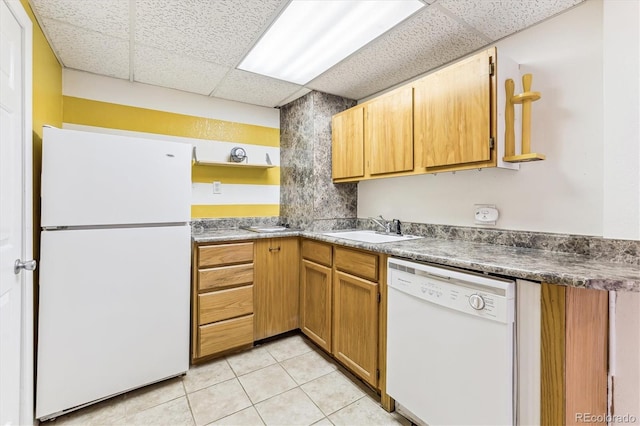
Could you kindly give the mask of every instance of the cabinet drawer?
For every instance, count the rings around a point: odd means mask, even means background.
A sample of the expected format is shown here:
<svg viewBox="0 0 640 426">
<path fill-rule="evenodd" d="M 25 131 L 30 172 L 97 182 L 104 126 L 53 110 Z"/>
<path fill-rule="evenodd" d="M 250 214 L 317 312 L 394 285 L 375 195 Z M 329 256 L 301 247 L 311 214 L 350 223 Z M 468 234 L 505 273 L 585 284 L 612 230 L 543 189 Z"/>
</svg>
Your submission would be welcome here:
<svg viewBox="0 0 640 426">
<path fill-rule="evenodd" d="M 249 315 L 199 327 L 199 343 L 198 347 L 199 357 L 202 357 L 214 354 L 227 350 L 246 345 L 252 344 L 253 340 L 253 315 Z"/>
<path fill-rule="evenodd" d="M 253 264 L 245 264 L 241 265 L 228 266 L 208 269 L 202 269 L 198 271 L 198 288 L 200 291 L 205 290 L 218 289 L 252 283 L 254 279 L 254 273 Z"/>
<path fill-rule="evenodd" d="M 253 262 L 253 242 L 248 243 L 226 244 L 219 245 L 201 246 L 198 247 L 198 267 L 207 267 L 221 265 L 240 263 L 248 263 Z"/>
<path fill-rule="evenodd" d="M 253 313 L 253 286 L 245 286 L 231 289 L 217 291 L 198 295 L 199 317 L 199 325 L 228 319 Z"/>
<path fill-rule="evenodd" d="M 332 249 L 331 245 L 326 244 L 311 240 L 303 240 L 302 245 L 302 255 L 304 259 L 307 259 L 323 265 L 331 267 L 332 265 Z"/>
<path fill-rule="evenodd" d="M 337 269 L 358 276 L 374 281 L 378 281 L 378 266 L 379 258 L 377 254 L 368 253 L 337 247 L 335 248 L 335 261 Z"/>
</svg>

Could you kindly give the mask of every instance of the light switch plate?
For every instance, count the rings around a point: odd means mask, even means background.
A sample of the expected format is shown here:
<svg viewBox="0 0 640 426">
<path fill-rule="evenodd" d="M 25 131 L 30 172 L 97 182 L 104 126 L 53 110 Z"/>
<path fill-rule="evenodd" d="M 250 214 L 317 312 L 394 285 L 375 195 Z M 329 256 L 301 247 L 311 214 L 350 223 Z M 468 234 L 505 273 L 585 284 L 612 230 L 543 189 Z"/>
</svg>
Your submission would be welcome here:
<svg viewBox="0 0 640 426">
<path fill-rule="evenodd" d="M 487 225 L 495 225 L 499 217 L 499 212 L 495 205 L 487 204 L 475 204 L 474 207 L 474 215 L 476 224 Z"/>
<path fill-rule="evenodd" d="M 219 181 L 214 181 L 213 184 L 213 194 L 221 194 L 221 182 Z"/>
</svg>

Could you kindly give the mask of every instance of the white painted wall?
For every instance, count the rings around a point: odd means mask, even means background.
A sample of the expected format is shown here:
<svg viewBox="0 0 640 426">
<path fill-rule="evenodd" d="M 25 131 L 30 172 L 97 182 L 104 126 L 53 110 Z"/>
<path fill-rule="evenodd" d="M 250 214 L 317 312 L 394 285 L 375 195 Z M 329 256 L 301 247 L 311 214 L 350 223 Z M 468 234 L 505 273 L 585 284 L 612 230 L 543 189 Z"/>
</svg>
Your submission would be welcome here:
<svg viewBox="0 0 640 426">
<path fill-rule="evenodd" d="M 603 236 L 609 238 L 640 239 L 640 64 L 640 1 L 608 0 L 603 4 L 604 100 L 604 171 Z M 616 292 L 614 320 L 611 328 L 610 365 L 613 382 L 613 414 L 620 417 L 614 417 L 612 424 L 628 424 L 624 416 L 635 416 L 635 422 L 640 422 L 640 293 Z"/>
<path fill-rule="evenodd" d="M 603 65 L 604 79 L 604 201 L 603 236 L 609 238 L 640 239 L 640 158 L 640 7 L 640 2 L 624 0 L 606 0 L 603 5 L 603 43 L 604 61 Z"/>
<path fill-rule="evenodd" d="M 589 0 L 563 14 L 497 42 L 498 57 L 507 56 L 521 64 L 521 73 L 533 73 L 533 90 L 542 92 L 542 99 L 532 105 L 532 151 L 546 154 L 547 161 L 522 164 L 520 171 L 490 169 L 366 181 L 358 184 L 358 217 L 382 215 L 406 221 L 465 226 L 473 226 L 473 204 L 496 204 L 501 215 L 496 227 L 503 229 L 594 235 L 603 235 L 604 165 L 605 140 L 609 143 L 615 142 L 603 136 L 603 4 L 601 0 Z M 624 191 L 624 201 L 638 204 L 640 194 L 630 194 L 630 190 L 607 191 L 607 199 L 619 199 Z M 638 162 L 631 159 L 623 167 L 635 167 L 635 176 L 625 169 L 620 172 L 637 181 Z M 516 91 L 521 90 L 521 84 L 517 84 Z M 614 111 L 625 107 L 617 106 Z"/>
<path fill-rule="evenodd" d="M 216 98 L 139 83 L 133 83 L 125 80 L 112 78 L 70 69 L 63 69 L 63 95 L 143 108 L 228 121 L 276 128 L 280 127 L 280 113 L 279 109 L 264 107 Z"/>
</svg>

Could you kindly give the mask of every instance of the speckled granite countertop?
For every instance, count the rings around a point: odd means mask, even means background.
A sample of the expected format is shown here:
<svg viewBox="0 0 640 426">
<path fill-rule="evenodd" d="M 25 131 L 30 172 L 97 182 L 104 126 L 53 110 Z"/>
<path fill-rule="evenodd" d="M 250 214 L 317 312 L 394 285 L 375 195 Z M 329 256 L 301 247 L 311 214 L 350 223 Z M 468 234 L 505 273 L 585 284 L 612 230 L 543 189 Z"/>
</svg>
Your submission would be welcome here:
<svg viewBox="0 0 640 426">
<path fill-rule="evenodd" d="M 328 236 L 323 233 L 293 230 L 274 233 L 259 233 L 238 229 L 208 230 L 192 235 L 193 240 L 198 243 L 232 241 L 279 237 L 292 237 L 299 236 L 400 257 L 483 272 L 493 273 L 516 278 L 568 286 L 607 290 L 640 292 L 640 267 L 637 265 L 596 260 L 583 255 L 482 243 L 431 238 L 426 238 L 390 243 L 366 243 Z"/>
<path fill-rule="evenodd" d="M 307 234 L 299 230 L 293 230 L 273 232 L 255 232 L 242 229 L 212 229 L 199 232 L 192 232 L 192 237 L 193 241 L 200 243 L 234 241 L 280 237 L 295 237 Z"/>
</svg>

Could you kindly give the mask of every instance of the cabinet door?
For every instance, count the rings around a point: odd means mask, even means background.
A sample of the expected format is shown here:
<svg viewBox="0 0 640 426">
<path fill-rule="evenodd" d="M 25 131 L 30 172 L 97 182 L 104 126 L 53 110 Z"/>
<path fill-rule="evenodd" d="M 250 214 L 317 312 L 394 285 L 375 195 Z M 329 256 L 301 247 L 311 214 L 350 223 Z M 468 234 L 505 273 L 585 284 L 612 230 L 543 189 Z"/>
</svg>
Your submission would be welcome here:
<svg viewBox="0 0 640 426">
<path fill-rule="evenodd" d="M 490 147 L 489 143 L 490 133 L 490 55 L 488 50 L 480 53 L 427 76 L 414 85 L 414 132 L 416 145 L 420 144 L 423 154 L 420 166 L 430 168 L 490 160 Z"/>
<path fill-rule="evenodd" d="M 333 353 L 336 358 L 364 380 L 373 386 L 377 387 L 378 349 L 378 284 L 349 275 L 339 271 L 334 272 L 334 313 L 333 336 Z"/>
<path fill-rule="evenodd" d="M 317 344 L 327 351 L 331 352 L 331 344 L 332 274 L 332 269 L 306 260 L 302 260 L 301 278 L 300 313 L 300 325 L 301 331 Z"/>
<path fill-rule="evenodd" d="M 256 252 L 254 263 L 255 270 L 254 293 L 254 322 L 255 340 L 259 340 L 298 328 L 299 298 L 299 247 L 297 238 L 273 238 L 260 240 L 255 242 Z"/>
<path fill-rule="evenodd" d="M 412 87 L 404 87 L 381 97 L 367 104 L 365 139 L 369 145 L 369 166 L 371 175 L 413 170 L 413 116 L 412 107 L 413 102 Z"/>
<path fill-rule="evenodd" d="M 360 177 L 364 176 L 364 107 L 355 107 L 335 115 L 332 119 L 332 175 L 333 179 Z"/>
</svg>

